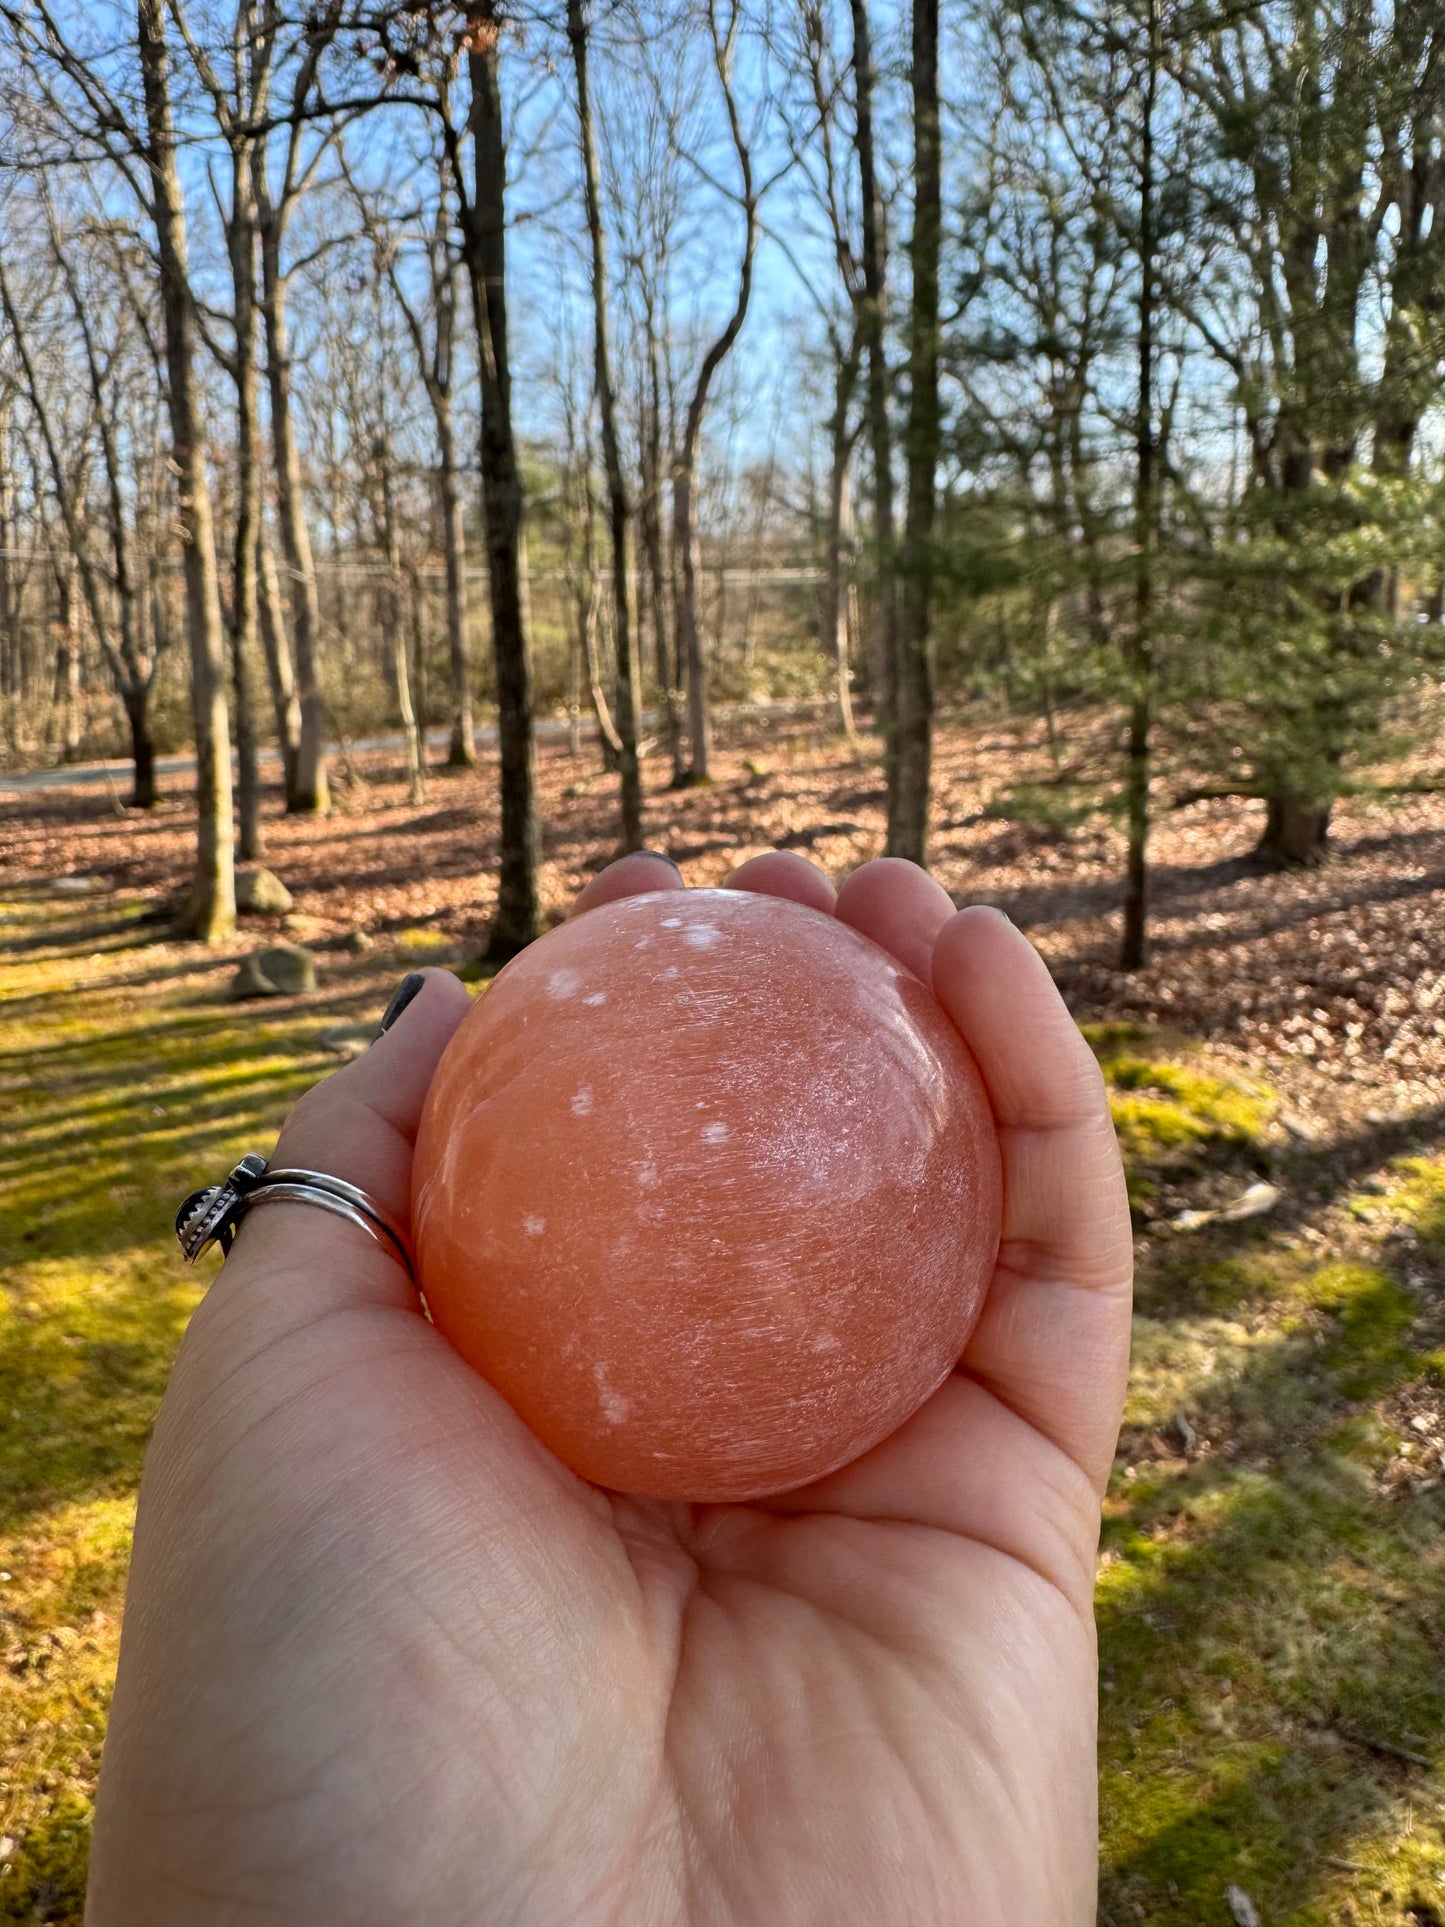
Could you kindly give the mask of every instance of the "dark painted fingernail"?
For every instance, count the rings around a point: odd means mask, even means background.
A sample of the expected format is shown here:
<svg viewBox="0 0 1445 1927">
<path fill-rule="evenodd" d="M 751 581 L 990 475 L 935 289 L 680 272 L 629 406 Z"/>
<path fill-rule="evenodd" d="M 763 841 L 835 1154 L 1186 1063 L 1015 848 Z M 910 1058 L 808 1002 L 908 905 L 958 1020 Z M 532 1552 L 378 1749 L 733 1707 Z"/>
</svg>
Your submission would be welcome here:
<svg viewBox="0 0 1445 1927">
<path fill-rule="evenodd" d="M 674 869 L 681 876 L 680 867 L 675 859 L 663 852 L 649 848 L 642 848 L 636 853 L 662 861 Z"/>
<path fill-rule="evenodd" d="M 389 1030 L 422 989 L 425 979 L 422 973 L 414 972 L 407 975 L 397 988 L 382 1017 L 380 1026 L 382 1033 Z"/>
</svg>

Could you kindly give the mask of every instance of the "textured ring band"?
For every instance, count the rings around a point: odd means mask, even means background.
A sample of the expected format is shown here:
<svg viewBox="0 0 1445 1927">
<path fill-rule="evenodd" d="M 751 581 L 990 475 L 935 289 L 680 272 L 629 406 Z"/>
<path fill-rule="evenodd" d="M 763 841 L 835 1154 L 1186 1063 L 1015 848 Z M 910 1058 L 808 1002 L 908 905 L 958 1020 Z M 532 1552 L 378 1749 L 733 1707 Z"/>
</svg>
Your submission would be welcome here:
<svg viewBox="0 0 1445 1927">
<path fill-rule="evenodd" d="M 402 1227 L 360 1188 L 331 1174 L 300 1168 L 269 1168 L 261 1156 L 252 1153 L 240 1161 L 221 1184 L 192 1193 L 179 1208 L 175 1227 L 185 1259 L 192 1264 L 213 1241 L 228 1253 L 240 1220 L 253 1205 L 278 1202 L 309 1203 L 346 1218 L 399 1258 L 414 1279 L 415 1273 L 409 1245 Z"/>
</svg>

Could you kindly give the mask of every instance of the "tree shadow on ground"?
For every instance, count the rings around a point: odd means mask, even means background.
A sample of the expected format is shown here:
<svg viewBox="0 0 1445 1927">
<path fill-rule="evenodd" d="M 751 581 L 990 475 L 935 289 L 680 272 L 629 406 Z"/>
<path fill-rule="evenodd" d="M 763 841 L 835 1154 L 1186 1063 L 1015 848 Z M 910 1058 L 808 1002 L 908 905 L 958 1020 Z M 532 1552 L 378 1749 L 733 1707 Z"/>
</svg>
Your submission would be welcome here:
<svg viewBox="0 0 1445 1927">
<path fill-rule="evenodd" d="M 1225 1885 L 1244 1886 L 1267 1919 L 1327 1921 L 1322 1898 L 1337 1874 L 1331 1871 L 1427 1770 L 1382 1748 L 1434 1758 L 1445 1741 L 1437 1630 L 1445 1605 L 1439 1493 L 1384 1505 L 1346 1443 L 1351 1409 L 1308 1333 L 1276 1337 L 1247 1369 L 1195 1389 L 1191 1410 L 1212 1397 L 1216 1428 L 1231 1406 L 1251 1417 L 1254 1448 L 1273 1435 L 1275 1454 L 1237 1463 L 1225 1451 L 1131 1486 L 1116 1479 L 1101 1588 L 1103 1912 L 1106 1919 L 1185 1927 L 1226 1918 Z M 1393 1376 L 1407 1378 L 1419 1363 L 1401 1353 Z"/>
</svg>

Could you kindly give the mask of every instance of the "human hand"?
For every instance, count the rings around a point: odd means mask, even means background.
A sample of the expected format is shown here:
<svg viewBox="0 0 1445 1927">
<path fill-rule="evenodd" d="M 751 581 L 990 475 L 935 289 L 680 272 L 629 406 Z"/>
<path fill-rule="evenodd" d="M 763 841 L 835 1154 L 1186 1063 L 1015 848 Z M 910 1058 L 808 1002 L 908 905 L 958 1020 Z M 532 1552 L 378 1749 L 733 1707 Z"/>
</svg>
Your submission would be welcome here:
<svg viewBox="0 0 1445 1927">
<path fill-rule="evenodd" d="M 832 909 L 928 981 L 974 1052 L 1001 1128 L 1006 1215 L 996 1279 L 959 1369 L 912 1420 L 862 1459 L 812 1486 L 748 1507 L 636 1500 L 590 1487 L 561 1466 L 425 1319 L 404 1268 L 354 1226 L 301 1206 L 253 1213 L 191 1324 L 165 1398 L 143 1481 L 119 1672 L 98 1801 L 87 1919 L 91 1927 L 306 1923 L 311 1927 L 587 1923 L 1086 1923 L 1094 1914 L 1096 1669 L 1092 1600 L 1099 1499 L 1117 1435 L 1127 1357 L 1131 1244 L 1122 1176 L 1100 1073 L 1032 947 L 996 912 L 954 909 L 922 871 L 893 861 L 865 864 L 838 893 L 801 858 L 772 855 L 744 865 L 731 882 Z M 275 1159 L 346 1176 L 405 1221 L 412 1141 L 435 1063 L 469 1003 L 457 980 L 439 970 L 372 1050 L 306 1095 L 285 1124 Z M 584 892 L 577 908 L 678 883 L 670 864 L 644 855 L 613 865 Z"/>
</svg>

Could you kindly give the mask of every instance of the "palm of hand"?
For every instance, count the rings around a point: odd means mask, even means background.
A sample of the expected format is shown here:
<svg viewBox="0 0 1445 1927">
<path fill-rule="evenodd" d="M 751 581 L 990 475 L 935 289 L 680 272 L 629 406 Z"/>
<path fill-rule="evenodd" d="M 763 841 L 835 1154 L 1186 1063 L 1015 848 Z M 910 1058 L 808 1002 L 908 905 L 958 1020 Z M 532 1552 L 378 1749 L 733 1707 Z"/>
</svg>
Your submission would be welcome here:
<svg viewBox="0 0 1445 1927">
<path fill-rule="evenodd" d="M 611 1497 L 573 1478 L 417 1314 L 403 1275 L 361 1238 L 309 1211 L 259 1212 L 193 1327 L 162 1416 L 144 1490 L 135 1577 L 97 1834 L 91 1921 L 1043 1921 L 1082 1918 L 1093 1905 L 1093 1633 L 1090 1611 L 1097 1478 L 1117 1423 L 1128 1228 L 1099 1116 L 1096 1073 L 1058 1005 L 1073 1076 L 1055 1077 L 1055 1112 L 1006 1136 L 1009 1222 L 999 1278 L 963 1367 L 908 1426 L 856 1465 L 803 1492 L 757 1507 L 689 1507 Z M 287 1161 L 331 1164 L 384 1199 L 403 1201 L 410 1127 L 463 994 L 439 978 L 382 1047 L 307 1100 L 287 1128 Z M 950 913 L 919 873 L 881 864 L 859 873 L 841 909 L 913 963 Z M 994 918 L 958 918 L 939 946 L 963 982 L 990 944 L 1028 948 Z M 1075 1181 L 1061 1202 L 1092 1219 L 1087 1250 L 1070 1222 L 1049 1231 L 1022 1218 L 1056 1176 L 1066 1138 Z M 1018 1099 L 965 1022 L 1002 1115 Z M 803 867 L 764 870 L 766 888 L 805 889 Z M 1041 1167 L 1039 1135 L 1053 1130 L 1051 1174 Z M 1054 996 L 1034 959 L 1034 995 Z M 637 861 L 610 875 L 640 885 Z"/>
</svg>

